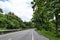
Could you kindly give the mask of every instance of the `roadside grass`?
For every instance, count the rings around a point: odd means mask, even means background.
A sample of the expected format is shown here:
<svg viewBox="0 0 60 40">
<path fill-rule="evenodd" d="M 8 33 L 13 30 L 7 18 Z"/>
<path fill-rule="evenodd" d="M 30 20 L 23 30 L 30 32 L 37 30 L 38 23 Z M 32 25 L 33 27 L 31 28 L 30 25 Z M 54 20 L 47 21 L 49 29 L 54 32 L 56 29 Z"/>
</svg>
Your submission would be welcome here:
<svg viewBox="0 0 60 40">
<path fill-rule="evenodd" d="M 43 30 L 37 30 L 38 33 L 46 37 L 50 40 L 60 40 L 60 34 L 59 37 L 58 36 L 57 38 L 55 33 Z"/>
<path fill-rule="evenodd" d="M 8 30 L 5 28 L 0 28 L 0 30 Z"/>
</svg>

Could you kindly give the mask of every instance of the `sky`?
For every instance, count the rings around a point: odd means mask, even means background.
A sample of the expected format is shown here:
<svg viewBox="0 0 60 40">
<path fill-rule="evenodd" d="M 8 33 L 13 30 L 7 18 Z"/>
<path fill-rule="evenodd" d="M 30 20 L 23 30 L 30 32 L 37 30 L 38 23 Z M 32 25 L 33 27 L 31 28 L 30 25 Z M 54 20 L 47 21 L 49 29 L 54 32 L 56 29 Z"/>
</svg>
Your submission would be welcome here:
<svg viewBox="0 0 60 40">
<path fill-rule="evenodd" d="M 11 11 L 12 12 L 14 12 L 14 14 L 21 18 L 23 21 L 27 21 L 27 22 L 31 20 L 33 13 L 33 11 L 31 3 L 33 0 L 0 0 L 0 8 L 2 8 L 5 14 L 6 13 L 7 13 Z"/>
</svg>

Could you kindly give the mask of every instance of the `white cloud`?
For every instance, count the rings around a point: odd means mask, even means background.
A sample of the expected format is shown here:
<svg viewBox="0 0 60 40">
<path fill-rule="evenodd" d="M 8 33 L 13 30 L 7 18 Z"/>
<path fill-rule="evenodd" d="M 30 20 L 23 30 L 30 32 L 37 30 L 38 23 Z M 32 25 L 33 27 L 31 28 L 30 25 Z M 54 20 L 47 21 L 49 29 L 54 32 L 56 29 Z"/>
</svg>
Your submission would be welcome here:
<svg viewBox="0 0 60 40">
<path fill-rule="evenodd" d="M 30 2 L 33 0 L 10 0 L 3 2 L 4 1 L 0 1 L 0 9 L 1 7 L 4 11 L 6 13 L 10 11 L 15 13 L 15 15 L 16 15 L 22 19 L 24 21 L 30 21 L 32 17 L 33 13 L 33 10 L 32 10 Z"/>
</svg>

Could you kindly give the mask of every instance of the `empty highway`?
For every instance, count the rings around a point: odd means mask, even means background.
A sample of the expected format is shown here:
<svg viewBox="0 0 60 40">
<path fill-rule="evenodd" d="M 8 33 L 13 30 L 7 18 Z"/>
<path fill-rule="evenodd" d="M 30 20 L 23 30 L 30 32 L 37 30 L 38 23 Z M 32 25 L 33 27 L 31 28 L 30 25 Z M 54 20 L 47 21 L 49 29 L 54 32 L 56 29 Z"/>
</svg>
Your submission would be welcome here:
<svg viewBox="0 0 60 40">
<path fill-rule="evenodd" d="M 49 39 L 43 36 L 38 34 L 34 29 L 28 29 L 30 30 L 25 30 L 17 32 L 7 33 L 9 34 L 0 35 L 0 40 L 49 40 Z"/>
</svg>

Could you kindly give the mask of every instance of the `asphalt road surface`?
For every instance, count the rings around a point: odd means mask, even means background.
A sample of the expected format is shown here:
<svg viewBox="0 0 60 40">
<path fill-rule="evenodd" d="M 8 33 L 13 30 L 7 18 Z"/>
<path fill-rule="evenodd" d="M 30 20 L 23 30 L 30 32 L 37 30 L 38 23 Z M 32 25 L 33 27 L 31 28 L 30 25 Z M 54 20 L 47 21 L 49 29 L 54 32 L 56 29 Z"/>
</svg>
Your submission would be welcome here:
<svg viewBox="0 0 60 40">
<path fill-rule="evenodd" d="M 16 32 L 6 34 L 2 35 L 0 35 L 0 40 L 49 40 L 49 39 L 43 36 L 38 34 L 34 29 L 31 29 L 27 30 Z"/>
</svg>

